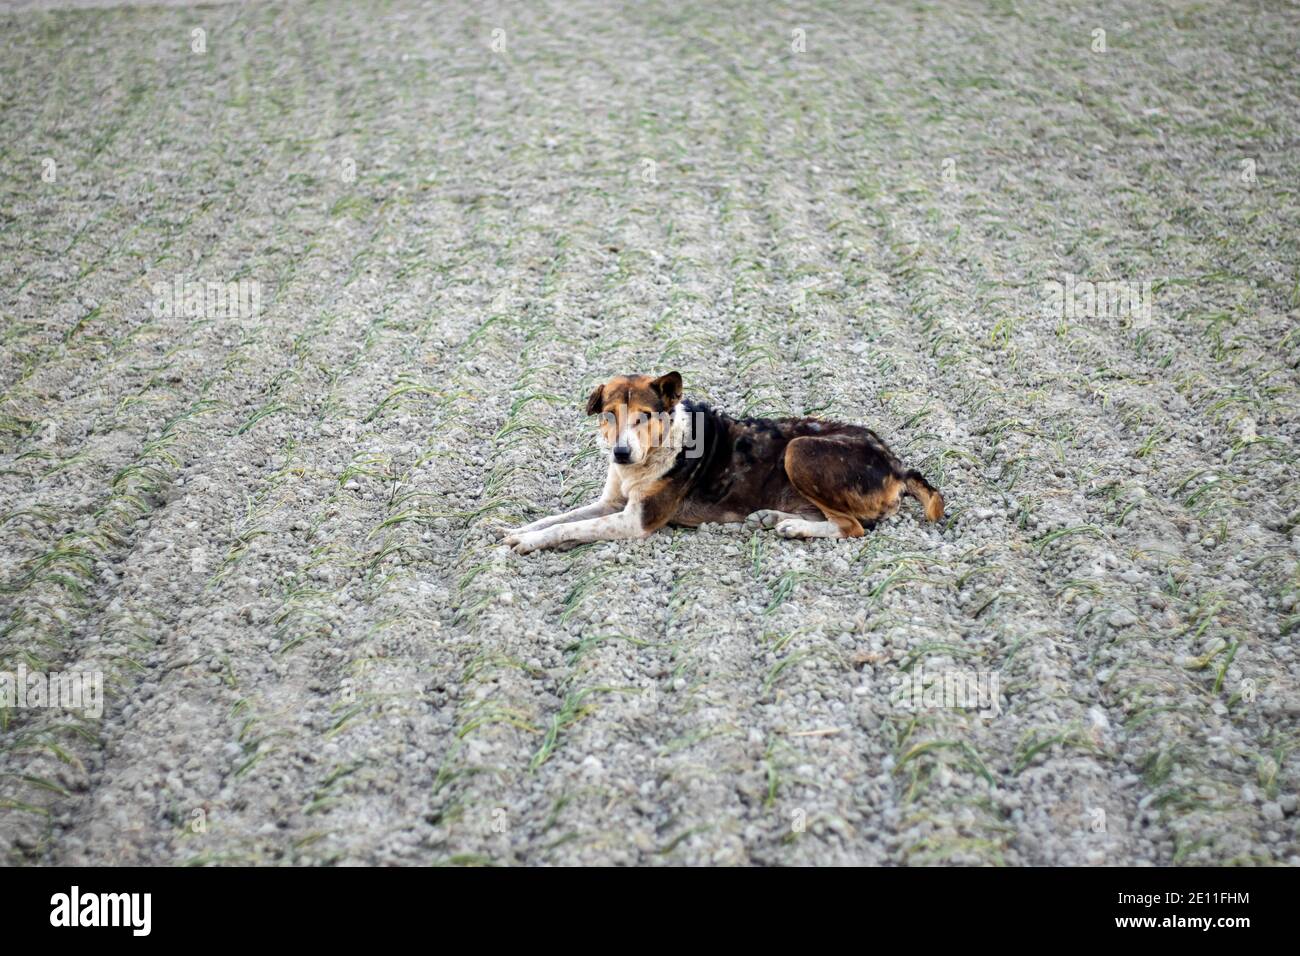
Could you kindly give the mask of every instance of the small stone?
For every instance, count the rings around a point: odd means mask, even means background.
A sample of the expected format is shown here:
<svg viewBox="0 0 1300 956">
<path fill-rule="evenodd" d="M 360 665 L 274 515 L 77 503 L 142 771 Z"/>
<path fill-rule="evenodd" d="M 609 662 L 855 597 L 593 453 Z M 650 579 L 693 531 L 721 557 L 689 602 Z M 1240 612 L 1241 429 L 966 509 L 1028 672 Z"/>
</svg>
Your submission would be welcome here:
<svg viewBox="0 0 1300 956">
<path fill-rule="evenodd" d="M 1116 629 L 1128 627 L 1137 623 L 1138 619 L 1134 613 L 1126 608 L 1121 608 L 1110 616 L 1109 621 L 1110 625 Z"/>
</svg>

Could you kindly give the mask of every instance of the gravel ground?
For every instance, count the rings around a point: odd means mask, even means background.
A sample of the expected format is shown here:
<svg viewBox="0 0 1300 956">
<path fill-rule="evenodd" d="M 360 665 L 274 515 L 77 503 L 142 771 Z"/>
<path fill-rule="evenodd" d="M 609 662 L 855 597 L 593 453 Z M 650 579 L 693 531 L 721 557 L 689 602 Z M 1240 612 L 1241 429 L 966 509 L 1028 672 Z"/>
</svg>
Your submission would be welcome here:
<svg viewBox="0 0 1300 956">
<path fill-rule="evenodd" d="M 305 4 L 12 11 L 0 27 L 0 671 L 103 672 L 104 714 L 17 707 L 0 712 L 0 858 L 11 863 L 1296 864 L 1298 728 L 1300 244 L 1300 12 L 1288 3 L 727 4 L 579 3 Z M 949 518 L 927 525 L 914 502 L 863 540 L 803 543 L 729 525 L 517 558 L 497 541 L 497 530 L 594 498 L 604 474 L 584 396 L 609 374 L 678 369 L 690 394 L 741 414 L 816 414 L 867 423 L 946 494 Z M 1141 308 L 1054 308 L 1049 281 L 1150 283 Z M 259 293 L 234 314 L 161 301 L 158 285 L 245 280 Z M 903 700 L 900 688 L 973 674 L 996 700 Z"/>
</svg>

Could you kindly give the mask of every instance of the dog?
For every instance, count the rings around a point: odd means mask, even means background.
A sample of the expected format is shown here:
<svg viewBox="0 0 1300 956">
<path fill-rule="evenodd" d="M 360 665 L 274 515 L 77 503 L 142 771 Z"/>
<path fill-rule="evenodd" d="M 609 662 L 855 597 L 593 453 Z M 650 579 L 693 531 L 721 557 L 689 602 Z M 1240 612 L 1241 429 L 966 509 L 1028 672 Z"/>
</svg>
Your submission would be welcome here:
<svg viewBox="0 0 1300 956">
<path fill-rule="evenodd" d="M 667 524 L 692 527 L 705 523 L 745 522 L 796 539 L 860 537 L 877 522 L 896 513 L 905 494 L 919 499 L 928 520 L 939 521 L 944 515 L 944 498 L 917 470 L 906 470 L 876 433 L 863 426 L 809 418 L 734 418 L 703 403 L 684 399 L 681 374 L 674 372 L 659 376 L 635 375 L 616 376 L 593 390 L 587 402 L 586 414 L 600 416 L 599 431 L 610 458 L 603 493 L 595 503 L 506 532 L 503 542 L 519 554 L 598 541 L 644 538 Z"/>
</svg>

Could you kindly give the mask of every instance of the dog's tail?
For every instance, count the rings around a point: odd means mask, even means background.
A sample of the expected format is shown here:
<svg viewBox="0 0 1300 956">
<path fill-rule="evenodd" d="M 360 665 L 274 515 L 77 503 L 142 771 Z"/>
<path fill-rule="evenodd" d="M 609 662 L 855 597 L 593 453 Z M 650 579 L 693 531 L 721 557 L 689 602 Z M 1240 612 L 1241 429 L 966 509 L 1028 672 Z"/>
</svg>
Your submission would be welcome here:
<svg viewBox="0 0 1300 956">
<path fill-rule="evenodd" d="M 926 518 L 931 521 L 938 521 L 944 516 L 944 499 L 941 493 L 927 482 L 918 470 L 909 470 L 904 477 L 906 492 L 920 501 L 924 507 Z"/>
</svg>

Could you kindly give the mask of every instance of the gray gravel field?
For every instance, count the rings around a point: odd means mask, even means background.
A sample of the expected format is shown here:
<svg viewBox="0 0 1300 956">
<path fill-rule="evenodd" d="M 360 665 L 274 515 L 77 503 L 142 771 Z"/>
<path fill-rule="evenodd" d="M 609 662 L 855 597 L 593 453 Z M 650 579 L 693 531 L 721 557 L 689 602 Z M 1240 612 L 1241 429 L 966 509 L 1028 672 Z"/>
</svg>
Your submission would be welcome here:
<svg viewBox="0 0 1300 956">
<path fill-rule="evenodd" d="M 0 672 L 103 675 L 102 711 L 0 703 L 0 859 L 10 864 L 1195 865 L 1300 863 L 1300 605 L 1300 6 L 1281 2 L 576 3 L 308 3 L 146 7 L 19 4 L 0 13 Z M 868 424 L 945 493 L 948 517 L 930 525 L 915 502 L 860 540 L 799 542 L 734 524 L 516 557 L 499 531 L 595 499 L 605 467 L 584 397 L 611 374 L 677 370 L 689 395 L 742 415 L 817 415 Z"/>
</svg>

